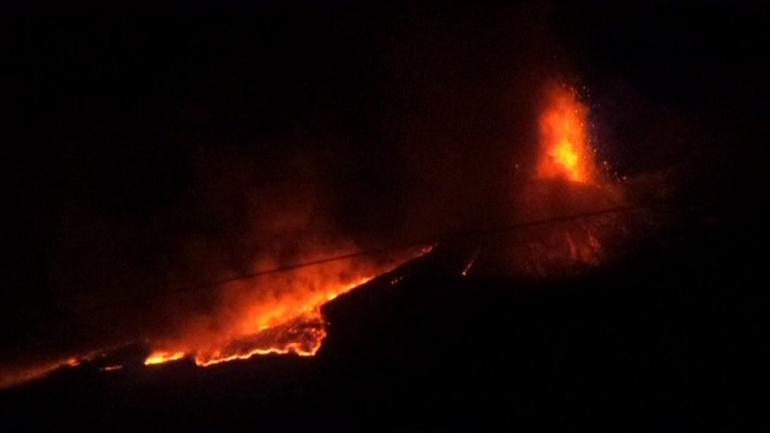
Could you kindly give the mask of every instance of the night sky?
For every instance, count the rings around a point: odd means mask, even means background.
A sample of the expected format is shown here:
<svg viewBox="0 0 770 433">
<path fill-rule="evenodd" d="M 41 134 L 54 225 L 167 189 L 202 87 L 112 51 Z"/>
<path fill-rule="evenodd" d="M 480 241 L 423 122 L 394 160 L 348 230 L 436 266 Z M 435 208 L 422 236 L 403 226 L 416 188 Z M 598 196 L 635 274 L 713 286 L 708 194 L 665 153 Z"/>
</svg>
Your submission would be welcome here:
<svg viewBox="0 0 770 433">
<path fill-rule="evenodd" d="M 544 85 L 558 81 L 576 88 L 591 110 L 591 135 L 599 156 L 617 175 L 639 183 L 663 182 L 675 211 L 665 228 L 643 237 L 616 263 L 571 280 L 545 281 L 494 278 L 463 281 L 446 277 L 441 256 L 416 264 L 401 288 L 356 292 L 330 307 L 331 335 L 316 360 L 277 357 L 247 362 L 207 373 L 184 363 L 156 374 L 138 371 L 107 379 L 91 371 L 67 372 L 21 388 L 0 391 L 0 431 L 44 430 L 47 422 L 85 431 L 266 430 L 444 431 L 449 430 L 763 430 L 770 334 L 764 241 L 768 123 L 768 54 L 770 7 L 767 2 L 347 2 L 224 2 L 163 8 L 60 5 L 52 8 L 16 5 L 1 13 L 0 130 L 1 239 L 9 251 L 1 269 L 4 300 L 0 304 L 0 367 L 52 360 L 71 353 L 144 340 L 173 328 L 175 298 L 164 295 L 178 288 L 248 272 L 255 259 L 270 255 L 279 263 L 293 263 L 306 246 L 344 238 L 365 249 L 509 222 L 511 191 L 524 182 L 511 168 L 531 164 L 536 151 L 538 98 Z M 196 292 L 186 306 L 204 311 L 217 295 L 213 290 Z M 29 410 L 52 414 L 50 420 L 34 420 L 21 415 Z"/>
</svg>

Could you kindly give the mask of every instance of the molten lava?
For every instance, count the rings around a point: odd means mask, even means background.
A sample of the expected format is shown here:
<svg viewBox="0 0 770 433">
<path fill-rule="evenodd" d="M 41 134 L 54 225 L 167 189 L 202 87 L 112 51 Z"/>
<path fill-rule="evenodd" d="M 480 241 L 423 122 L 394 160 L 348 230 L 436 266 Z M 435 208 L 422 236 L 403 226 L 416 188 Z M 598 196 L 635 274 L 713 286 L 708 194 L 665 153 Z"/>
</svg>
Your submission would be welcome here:
<svg viewBox="0 0 770 433">
<path fill-rule="evenodd" d="M 92 361 L 100 356 L 104 356 L 106 352 L 98 351 L 93 351 L 79 355 L 31 364 L 25 364 L 17 366 L 4 366 L 0 371 L 0 390 L 6 388 L 15 386 L 30 381 L 42 378 L 61 370 L 78 367 L 84 363 Z"/>
<path fill-rule="evenodd" d="M 553 87 L 548 94 L 549 103 L 539 119 L 540 147 L 541 154 L 537 167 L 537 179 L 563 179 L 574 182 L 593 182 L 596 174 L 594 155 L 589 143 L 587 130 L 588 108 L 577 99 L 577 95 L 573 90 L 563 87 Z"/>
<path fill-rule="evenodd" d="M 589 108 L 579 100 L 577 92 L 565 85 L 556 85 L 548 88 L 544 95 L 542 110 L 537 118 L 539 131 L 538 150 L 530 180 L 519 192 L 517 199 L 517 219 L 527 221 L 548 219 L 607 210 L 624 206 L 625 200 L 622 187 L 611 181 L 611 177 L 597 165 L 595 153 L 589 138 Z M 617 235 L 620 222 L 617 215 L 604 215 L 583 219 L 563 222 L 530 229 L 526 235 L 526 239 L 522 244 L 511 247 L 512 266 L 518 271 L 537 276 L 550 276 L 562 274 L 578 267 L 599 265 L 606 256 L 605 246 L 607 238 Z"/>
<path fill-rule="evenodd" d="M 249 358 L 255 355 L 292 353 L 301 356 L 312 356 L 318 351 L 326 335 L 326 323 L 320 310 L 324 304 L 386 272 L 429 251 L 424 249 L 417 252 L 408 252 L 399 257 L 377 262 L 361 258 L 343 260 L 297 269 L 289 272 L 264 275 L 256 281 L 242 281 L 232 283 L 223 289 L 220 302 L 213 313 L 202 315 L 185 323 L 176 336 L 152 342 L 153 352 L 145 359 L 145 365 L 161 364 L 191 356 L 197 366 L 207 366 L 223 362 Z M 257 268 L 274 267 L 274 263 L 266 262 Z"/>
<path fill-rule="evenodd" d="M 182 359 L 185 355 L 185 352 L 175 352 L 155 351 L 149 356 L 145 359 L 144 364 L 147 365 L 152 365 L 165 363 L 171 361 Z"/>
</svg>

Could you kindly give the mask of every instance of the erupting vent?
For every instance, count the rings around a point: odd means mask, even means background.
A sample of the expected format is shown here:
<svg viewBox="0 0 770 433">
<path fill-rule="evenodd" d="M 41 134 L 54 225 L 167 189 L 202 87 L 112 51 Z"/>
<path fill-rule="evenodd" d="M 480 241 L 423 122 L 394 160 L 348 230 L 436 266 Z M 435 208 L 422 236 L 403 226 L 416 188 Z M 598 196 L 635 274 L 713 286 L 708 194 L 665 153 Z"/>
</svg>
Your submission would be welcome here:
<svg viewBox="0 0 770 433">
<path fill-rule="evenodd" d="M 612 176 L 596 163 L 596 154 L 589 139 L 589 108 L 579 100 L 576 90 L 563 85 L 553 85 L 544 93 L 543 108 L 538 117 L 539 136 L 538 151 L 531 178 L 517 195 L 516 211 L 517 219 L 525 221 L 547 220 L 564 216 L 592 213 L 627 206 L 622 186 L 612 180 Z M 607 256 L 606 245 L 608 240 L 617 237 L 622 230 L 623 221 L 621 215 L 607 214 L 584 219 L 571 220 L 528 229 L 510 249 L 503 265 L 507 271 L 541 277 L 562 275 L 578 268 L 600 265 Z"/>
</svg>

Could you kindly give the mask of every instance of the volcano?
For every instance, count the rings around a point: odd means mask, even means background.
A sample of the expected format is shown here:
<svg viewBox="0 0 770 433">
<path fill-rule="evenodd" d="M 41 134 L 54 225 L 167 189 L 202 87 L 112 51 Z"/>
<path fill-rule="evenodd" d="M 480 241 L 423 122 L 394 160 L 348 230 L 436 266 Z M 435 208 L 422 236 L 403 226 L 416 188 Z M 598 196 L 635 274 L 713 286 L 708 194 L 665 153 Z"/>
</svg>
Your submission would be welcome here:
<svg viewBox="0 0 770 433">
<path fill-rule="evenodd" d="M 767 52 L 769 8 L 759 2 L 351 2 L 189 2 L 178 8 L 33 7 L 16 1 L 2 13 L 4 66 L 0 101 L 2 186 L 3 293 L 0 305 L 0 432 L 173 432 L 266 432 L 765 431 L 770 296 L 764 285 L 764 249 L 768 73 L 759 54 Z"/>
</svg>

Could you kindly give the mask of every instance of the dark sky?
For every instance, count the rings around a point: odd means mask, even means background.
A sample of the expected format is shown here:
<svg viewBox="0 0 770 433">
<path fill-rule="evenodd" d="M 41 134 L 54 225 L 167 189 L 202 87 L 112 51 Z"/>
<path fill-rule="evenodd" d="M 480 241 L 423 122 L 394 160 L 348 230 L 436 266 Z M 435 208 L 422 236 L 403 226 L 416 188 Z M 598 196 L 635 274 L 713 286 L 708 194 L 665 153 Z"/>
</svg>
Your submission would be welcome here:
<svg viewBox="0 0 770 433">
<path fill-rule="evenodd" d="M 149 298 L 174 287 L 244 271 L 262 253 L 290 261 L 307 236 L 344 237 L 365 247 L 504 220 L 514 161 L 526 164 L 535 144 L 534 110 L 541 87 L 554 79 L 579 88 L 592 108 L 595 140 L 600 153 L 623 175 L 633 177 L 671 171 L 687 199 L 724 203 L 755 201 L 765 151 L 768 4 L 760 2 L 416 2 L 228 2 L 215 6 L 197 3 L 174 10 L 98 8 L 43 10 L 22 6 L 3 15 L 2 76 L 2 239 L 9 252 L 3 271 L 4 300 L 0 305 L 0 361 L 35 358 L 151 334 L 159 324 L 146 321 L 157 305 L 101 308 L 127 298 Z M 296 210 L 308 218 L 304 228 L 275 232 L 271 223 Z"/>
</svg>

